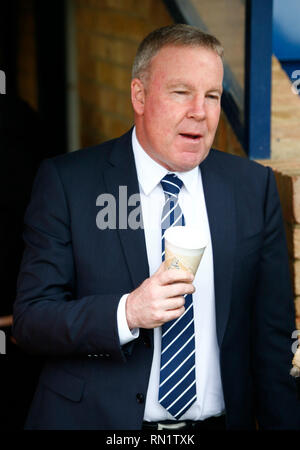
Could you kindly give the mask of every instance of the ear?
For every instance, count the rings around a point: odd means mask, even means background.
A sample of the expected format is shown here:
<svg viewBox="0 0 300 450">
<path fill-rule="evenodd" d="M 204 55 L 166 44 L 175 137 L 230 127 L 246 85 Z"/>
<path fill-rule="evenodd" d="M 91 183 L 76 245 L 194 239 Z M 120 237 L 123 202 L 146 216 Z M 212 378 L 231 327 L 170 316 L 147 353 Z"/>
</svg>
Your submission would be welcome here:
<svg viewBox="0 0 300 450">
<path fill-rule="evenodd" d="M 134 111 L 137 115 L 142 115 L 144 111 L 145 93 L 145 89 L 143 84 L 141 80 L 137 78 L 134 78 L 131 83 L 131 99 Z"/>
</svg>

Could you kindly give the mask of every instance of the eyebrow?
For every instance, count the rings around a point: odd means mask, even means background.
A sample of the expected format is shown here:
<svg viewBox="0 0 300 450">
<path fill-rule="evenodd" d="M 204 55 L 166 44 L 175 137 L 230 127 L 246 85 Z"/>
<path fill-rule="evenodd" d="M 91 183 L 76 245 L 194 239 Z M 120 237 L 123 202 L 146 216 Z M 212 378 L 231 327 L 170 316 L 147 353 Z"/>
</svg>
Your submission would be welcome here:
<svg viewBox="0 0 300 450">
<path fill-rule="evenodd" d="M 223 87 L 215 87 L 217 88 L 213 88 L 208 91 L 209 92 L 217 92 L 221 94 L 222 94 L 223 90 Z"/>
<path fill-rule="evenodd" d="M 167 84 L 168 89 L 169 88 L 182 87 L 189 89 L 194 89 L 194 87 L 192 85 L 181 80 L 174 80 Z"/>
<path fill-rule="evenodd" d="M 174 88 L 180 88 L 178 87 L 185 88 L 191 90 L 195 90 L 194 86 L 184 81 L 180 80 L 174 80 L 167 84 L 167 88 L 171 89 Z M 221 94 L 222 94 L 223 90 L 223 89 L 222 85 L 221 87 L 214 87 L 208 90 L 208 92 L 217 92 Z"/>
</svg>

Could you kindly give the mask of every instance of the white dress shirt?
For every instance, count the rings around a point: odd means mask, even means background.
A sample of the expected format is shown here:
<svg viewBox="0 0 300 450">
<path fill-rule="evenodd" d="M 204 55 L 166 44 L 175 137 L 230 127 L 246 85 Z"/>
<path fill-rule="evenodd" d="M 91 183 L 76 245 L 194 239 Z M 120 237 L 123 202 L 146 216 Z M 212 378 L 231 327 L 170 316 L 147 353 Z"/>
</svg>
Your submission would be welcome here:
<svg viewBox="0 0 300 450">
<path fill-rule="evenodd" d="M 193 296 L 196 356 L 196 382 L 197 398 L 195 402 L 179 420 L 203 420 L 211 416 L 219 415 L 224 412 L 224 403 L 220 372 L 219 353 L 216 334 L 214 281 L 212 248 L 200 169 L 198 166 L 190 171 L 175 173 L 184 182 L 179 195 L 179 203 L 184 215 L 186 225 L 199 228 L 202 236 L 207 245 L 193 283 L 196 290 Z M 161 216 L 164 203 L 164 194 L 160 182 L 163 177 L 167 174 L 168 170 L 157 163 L 144 151 L 138 142 L 134 127 L 132 135 L 132 142 L 139 185 L 145 237 L 150 276 L 158 269 L 162 261 L 161 248 Z M 160 373 L 161 327 L 154 328 L 154 352 L 145 406 L 144 421 L 158 421 L 174 419 L 169 412 L 158 403 L 158 393 Z M 123 345 L 139 336 L 139 330 L 129 330 L 126 319 L 125 307 L 128 294 L 121 297 L 118 309 L 118 326 L 120 342 Z"/>
</svg>

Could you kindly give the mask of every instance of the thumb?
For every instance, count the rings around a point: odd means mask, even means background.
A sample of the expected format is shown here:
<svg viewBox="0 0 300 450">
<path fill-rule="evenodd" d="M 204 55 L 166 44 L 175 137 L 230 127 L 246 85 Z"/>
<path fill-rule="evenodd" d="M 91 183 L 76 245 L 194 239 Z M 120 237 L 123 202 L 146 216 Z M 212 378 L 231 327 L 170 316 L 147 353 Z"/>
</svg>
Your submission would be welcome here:
<svg viewBox="0 0 300 450">
<path fill-rule="evenodd" d="M 160 265 L 156 272 L 154 273 L 158 275 L 160 274 L 166 270 L 166 267 L 164 261 L 160 264 Z"/>
</svg>

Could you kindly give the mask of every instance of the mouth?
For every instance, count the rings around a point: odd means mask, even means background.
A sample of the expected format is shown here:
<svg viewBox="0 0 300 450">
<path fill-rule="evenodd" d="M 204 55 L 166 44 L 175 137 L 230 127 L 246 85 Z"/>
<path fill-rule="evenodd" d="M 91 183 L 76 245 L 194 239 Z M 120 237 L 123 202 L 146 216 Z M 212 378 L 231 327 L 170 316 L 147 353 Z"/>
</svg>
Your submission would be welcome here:
<svg viewBox="0 0 300 450">
<path fill-rule="evenodd" d="M 203 136 L 203 135 L 195 133 L 179 133 L 180 136 L 187 140 L 191 142 L 198 142 Z"/>
</svg>

